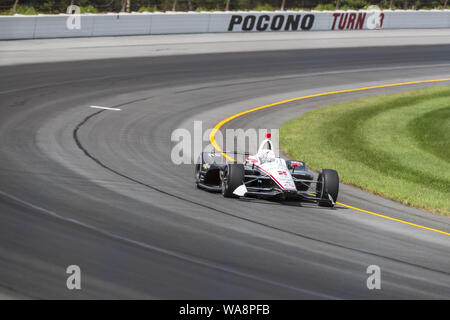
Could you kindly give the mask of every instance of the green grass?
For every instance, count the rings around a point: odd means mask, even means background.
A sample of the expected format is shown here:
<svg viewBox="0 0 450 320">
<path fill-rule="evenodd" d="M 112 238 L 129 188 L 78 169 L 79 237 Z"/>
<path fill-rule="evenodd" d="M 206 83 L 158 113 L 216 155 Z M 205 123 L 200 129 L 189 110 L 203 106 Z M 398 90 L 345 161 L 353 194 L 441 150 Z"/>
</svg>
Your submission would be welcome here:
<svg viewBox="0 0 450 320">
<path fill-rule="evenodd" d="M 428 210 L 441 215 L 450 215 L 450 86 L 421 89 L 403 93 L 355 100 L 330 106 L 309 112 L 299 118 L 287 122 L 280 128 L 280 147 L 293 159 L 304 160 L 315 170 L 326 168 L 337 169 L 342 182 L 349 184 L 408 205 Z"/>
</svg>

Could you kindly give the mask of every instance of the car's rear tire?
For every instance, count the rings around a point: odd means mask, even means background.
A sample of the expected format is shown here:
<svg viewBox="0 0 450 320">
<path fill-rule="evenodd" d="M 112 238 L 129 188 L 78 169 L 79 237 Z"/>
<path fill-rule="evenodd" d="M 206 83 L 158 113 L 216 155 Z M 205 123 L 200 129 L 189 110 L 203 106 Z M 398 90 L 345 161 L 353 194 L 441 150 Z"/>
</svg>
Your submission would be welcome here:
<svg viewBox="0 0 450 320">
<path fill-rule="evenodd" d="M 243 184 L 244 180 L 244 175 L 245 173 L 243 164 L 229 164 L 223 169 L 222 173 L 221 186 L 223 196 L 228 198 L 232 198 L 237 197 L 233 192 L 238 187 Z"/>
<path fill-rule="evenodd" d="M 195 184 L 196 188 L 200 188 L 199 186 L 200 180 L 201 166 L 200 164 L 196 164 L 195 167 Z"/>
<path fill-rule="evenodd" d="M 318 177 L 318 181 L 316 193 L 318 197 L 322 199 L 318 202 L 319 206 L 324 206 L 329 207 L 334 205 L 330 202 L 328 196 L 329 194 L 332 198 L 335 203 L 338 197 L 339 187 L 339 177 L 337 171 L 330 169 L 322 169 Z"/>
</svg>

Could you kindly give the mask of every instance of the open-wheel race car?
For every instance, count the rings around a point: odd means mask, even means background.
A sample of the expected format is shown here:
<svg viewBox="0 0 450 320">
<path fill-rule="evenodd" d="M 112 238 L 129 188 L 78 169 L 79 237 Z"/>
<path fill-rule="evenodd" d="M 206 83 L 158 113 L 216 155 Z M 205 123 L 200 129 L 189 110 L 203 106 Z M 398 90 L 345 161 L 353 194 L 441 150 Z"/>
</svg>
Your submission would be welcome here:
<svg viewBox="0 0 450 320">
<path fill-rule="evenodd" d="M 195 167 L 195 183 L 198 188 L 213 192 L 221 192 L 224 197 L 250 197 L 280 200 L 297 200 L 317 203 L 319 206 L 334 207 L 337 200 L 339 188 L 339 177 L 337 171 L 330 169 L 321 169 L 316 181 L 312 172 L 307 169 L 305 162 L 293 160 L 286 160 L 276 157 L 270 137 L 270 133 L 268 133 L 265 140 L 261 144 L 256 154 L 252 156 L 247 154 L 244 163 L 230 163 L 223 157 L 222 152 L 202 152 L 199 160 Z"/>
</svg>

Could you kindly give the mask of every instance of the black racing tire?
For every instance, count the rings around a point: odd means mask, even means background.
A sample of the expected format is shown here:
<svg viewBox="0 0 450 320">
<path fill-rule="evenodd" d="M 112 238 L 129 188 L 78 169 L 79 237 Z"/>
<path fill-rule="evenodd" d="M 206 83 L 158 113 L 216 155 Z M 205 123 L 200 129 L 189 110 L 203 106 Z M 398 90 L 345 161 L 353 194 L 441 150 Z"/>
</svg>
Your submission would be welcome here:
<svg viewBox="0 0 450 320">
<path fill-rule="evenodd" d="M 221 186 L 221 191 L 223 196 L 229 198 L 236 198 L 237 196 L 233 193 L 236 188 L 243 184 L 244 180 L 244 175 L 245 173 L 243 164 L 227 164 L 227 166 L 223 169 L 222 173 Z"/>
<path fill-rule="evenodd" d="M 337 171 L 330 169 L 322 169 L 319 174 L 317 188 L 316 193 L 319 198 L 323 199 L 323 201 L 319 201 L 319 206 L 325 206 L 329 207 L 333 205 L 330 202 L 328 196 L 329 195 L 331 196 L 334 202 L 336 202 L 338 197 L 339 187 L 339 177 Z"/>
<path fill-rule="evenodd" d="M 195 167 L 195 184 L 196 188 L 200 188 L 199 185 L 200 180 L 200 176 L 201 164 L 196 164 Z"/>
</svg>

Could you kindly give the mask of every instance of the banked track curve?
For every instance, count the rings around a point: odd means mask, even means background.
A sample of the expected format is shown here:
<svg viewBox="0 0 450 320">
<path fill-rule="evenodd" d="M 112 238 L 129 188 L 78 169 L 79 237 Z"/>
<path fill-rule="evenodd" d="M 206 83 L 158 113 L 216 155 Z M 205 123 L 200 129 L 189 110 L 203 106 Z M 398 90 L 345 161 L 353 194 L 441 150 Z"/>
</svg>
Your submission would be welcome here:
<svg viewBox="0 0 450 320">
<path fill-rule="evenodd" d="M 217 195 L 201 192 L 192 187 L 192 166 L 174 166 L 169 160 L 171 145 L 170 132 L 179 127 L 188 126 L 195 119 L 202 120 L 211 127 L 226 116 L 281 98 L 355 87 L 360 84 L 386 83 L 390 80 L 436 78 L 448 74 L 448 46 L 391 48 L 386 51 L 371 48 L 293 51 L 180 57 L 144 58 L 8 67 L 1 68 L 10 80 L 0 84 L 6 112 L 0 121 L 2 152 L 0 167 L 2 192 L 60 215 L 69 220 L 60 222 L 40 216 L 31 208 L 4 197 L 1 203 L 2 276 L 0 286 L 13 296 L 54 297 L 265 298 L 297 298 L 320 297 L 361 298 L 449 297 L 448 265 L 449 245 L 445 235 L 432 235 L 427 231 L 412 232 L 408 228 L 353 214 L 350 209 L 325 210 L 306 206 L 289 206 L 257 201 L 226 201 Z M 448 220 L 384 200 L 351 188 L 343 187 L 342 202 L 375 212 L 386 212 L 443 230 L 449 230 Z M 268 112 L 262 111 L 233 122 L 234 127 L 276 127 L 285 120 L 316 107 L 369 94 L 353 93 L 346 97 L 320 97 Z M 211 268 L 142 248 L 66 223 L 72 219 L 124 238 L 210 263 L 225 268 Z M 85 275 L 83 291 L 72 292 L 65 288 L 65 267 L 73 263 L 79 264 Z M 380 264 L 383 271 L 383 290 L 374 293 L 365 287 L 366 269 L 369 264 Z M 93 112 L 87 106 L 93 105 L 126 106 L 120 113 Z M 382 63 L 384 70 L 368 73 L 357 69 L 377 68 Z M 383 94 L 397 89 L 380 89 L 370 94 Z M 29 89 L 38 76 L 42 85 Z M 429 68 L 414 69 L 415 64 L 429 64 Z M 223 273 L 228 268 L 237 272 Z M 46 86 L 46 82 L 60 84 Z"/>
</svg>

